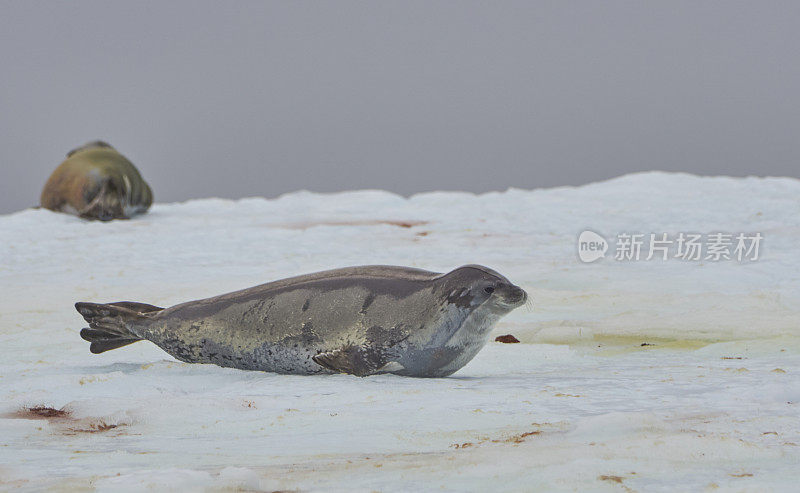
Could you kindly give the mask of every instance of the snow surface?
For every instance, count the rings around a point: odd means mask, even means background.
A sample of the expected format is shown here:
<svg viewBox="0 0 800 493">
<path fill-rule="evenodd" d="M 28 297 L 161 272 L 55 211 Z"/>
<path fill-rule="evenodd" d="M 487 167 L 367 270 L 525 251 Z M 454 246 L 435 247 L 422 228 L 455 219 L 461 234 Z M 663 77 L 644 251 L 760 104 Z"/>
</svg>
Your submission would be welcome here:
<svg viewBox="0 0 800 493">
<path fill-rule="evenodd" d="M 483 194 L 436 192 L 406 198 L 377 190 L 334 194 L 292 193 L 275 199 L 207 200 L 155 205 L 150 213 L 130 221 L 90 222 L 44 210 L 27 210 L 0 217 L 0 488 L 120 491 L 158 490 L 446 491 L 485 490 L 796 491 L 800 472 L 800 181 L 780 178 L 706 178 L 683 174 L 643 173 L 585 186 Z M 524 287 L 535 301 L 533 310 L 520 309 L 503 319 L 495 332 L 515 334 L 524 344 L 490 343 L 467 367 L 446 379 L 415 379 L 392 376 L 285 376 L 179 363 L 148 342 L 93 356 L 77 333 L 85 324 L 71 305 L 76 301 L 138 301 L 166 306 L 302 273 L 350 265 L 395 263 L 445 272 L 468 262 L 489 265 Z M 764 236 L 760 260 L 754 262 L 616 261 L 609 257 L 591 265 L 578 262 L 576 236 L 587 228 L 611 238 L 618 233 L 759 232 Z M 38 420 L 24 410 L 39 405 L 67 411 L 65 416 Z"/>
</svg>

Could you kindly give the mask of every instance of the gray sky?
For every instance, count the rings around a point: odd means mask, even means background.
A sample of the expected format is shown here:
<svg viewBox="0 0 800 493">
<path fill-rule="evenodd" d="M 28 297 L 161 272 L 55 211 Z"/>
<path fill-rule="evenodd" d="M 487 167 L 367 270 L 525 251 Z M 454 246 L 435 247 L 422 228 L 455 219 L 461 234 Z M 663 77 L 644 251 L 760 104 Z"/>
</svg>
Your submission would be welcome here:
<svg viewBox="0 0 800 493">
<path fill-rule="evenodd" d="M 404 194 L 439 189 L 483 191 L 586 183 L 635 171 L 657 169 L 707 174 L 800 176 L 800 3 L 794 1 L 526 2 L 294 2 L 41 2 L 0 0 L 0 214 L 36 204 L 45 180 L 70 149 L 93 139 L 107 140 L 135 163 L 161 202 L 203 197 L 273 196 L 302 188 L 320 192 L 377 187 Z"/>
</svg>

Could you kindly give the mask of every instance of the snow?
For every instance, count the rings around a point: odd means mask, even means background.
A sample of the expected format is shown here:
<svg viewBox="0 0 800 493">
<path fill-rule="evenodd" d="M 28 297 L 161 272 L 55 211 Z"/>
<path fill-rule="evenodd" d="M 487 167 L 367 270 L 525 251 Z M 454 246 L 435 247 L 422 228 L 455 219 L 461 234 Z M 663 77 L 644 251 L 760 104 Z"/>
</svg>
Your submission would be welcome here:
<svg viewBox="0 0 800 493">
<path fill-rule="evenodd" d="M 335 194 L 291 193 L 275 199 L 205 200 L 155 205 L 150 213 L 130 221 L 92 222 L 43 210 L 24 210 L 0 218 L 0 488 L 128 491 L 157 490 L 301 490 L 305 491 L 520 490 L 793 490 L 800 479 L 800 282 L 800 181 L 786 178 L 729 178 L 657 173 L 636 174 L 585 186 L 483 194 L 435 191 L 406 198 L 382 191 L 358 191 Z M 489 265 L 525 288 L 534 300 L 533 310 L 519 309 L 502 320 L 495 333 L 516 335 L 523 344 L 490 344 L 466 367 L 447 379 L 415 379 L 392 376 L 286 376 L 179 363 L 148 342 L 92 356 L 77 332 L 85 324 L 71 305 L 76 301 L 138 301 L 166 306 L 297 274 L 350 265 L 395 264 L 444 271 L 469 263 Z M 616 233 L 759 232 L 765 237 L 758 261 L 615 261 L 612 254 L 590 265 L 577 260 L 577 236 L 588 228 L 611 240 Z M 24 411 L 37 405 L 66 410 L 66 416 L 37 419 Z"/>
</svg>

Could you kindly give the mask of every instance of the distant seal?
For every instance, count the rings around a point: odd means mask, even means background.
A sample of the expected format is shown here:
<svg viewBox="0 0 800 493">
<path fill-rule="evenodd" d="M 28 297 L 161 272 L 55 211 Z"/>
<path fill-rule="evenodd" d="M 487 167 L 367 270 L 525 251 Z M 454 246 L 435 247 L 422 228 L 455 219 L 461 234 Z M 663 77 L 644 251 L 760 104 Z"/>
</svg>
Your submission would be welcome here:
<svg viewBox="0 0 800 493">
<path fill-rule="evenodd" d="M 68 152 L 66 160 L 59 165 L 47 181 L 41 195 L 41 206 L 54 211 L 69 213 L 88 219 L 98 219 L 104 221 L 115 219 L 126 219 L 138 214 L 146 212 L 152 204 L 153 196 L 150 188 L 132 163 L 107 143 L 99 141 L 95 141 Z"/>
<path fill-rule="evenodd" d="M 280 280 L 224 295 L 177 305 L 166 309 L 142 303 L 124 302 L 101 304 L 78 302 L 76 308 L 91 326 L 81 331 L 81 336 L 89 342 L 91 353 L 99 353 L 141 340 L 149 340 L 179 360 L 192 363 L 210 363 L 225 367 L 282 373 L 303 374 L 338 372 L 364 376 L 383 372 L 418 377 L 443 377 L 452 374 L 468 363 L 487 342 L 491 329 L 499 319 L 528 300 L 526 292 L 492 269 L 477 265 L 466 265 L 445 274 L 398 266 L 359 266 L 327 271 Z"/>
</svg>

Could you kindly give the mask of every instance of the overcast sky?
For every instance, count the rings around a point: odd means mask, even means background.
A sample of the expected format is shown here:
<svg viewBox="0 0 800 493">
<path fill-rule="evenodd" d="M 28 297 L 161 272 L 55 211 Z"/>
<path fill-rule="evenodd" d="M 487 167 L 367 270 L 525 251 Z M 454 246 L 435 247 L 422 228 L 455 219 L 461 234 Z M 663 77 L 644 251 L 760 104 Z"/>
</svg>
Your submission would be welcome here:
<svg viewBox="0 0 800 493">
<path fill-rule="evenodd" d="M 134 162 L 154 189 L 157 202 L 204 197 L 274 196 L 301 188 L 322 192 L 377 187 L 404 194 L 441 189 L 483 191 L 586 183 L 636 171 L 658 169 L 716 175 L 800 175 L 800 2 L 709 1 L 617 2 L 613 1 L 355 2 L 164 2 L 42 2 L 0 1 L 0 214 L 37 204 L 43 183 L 69 150 L 92 139 L 105 139 Z"/>
</svg>

